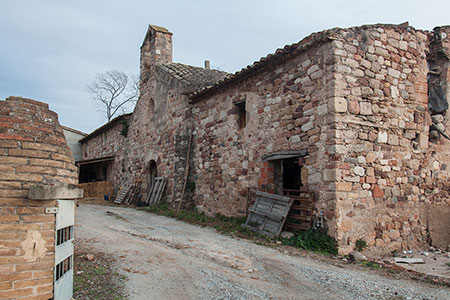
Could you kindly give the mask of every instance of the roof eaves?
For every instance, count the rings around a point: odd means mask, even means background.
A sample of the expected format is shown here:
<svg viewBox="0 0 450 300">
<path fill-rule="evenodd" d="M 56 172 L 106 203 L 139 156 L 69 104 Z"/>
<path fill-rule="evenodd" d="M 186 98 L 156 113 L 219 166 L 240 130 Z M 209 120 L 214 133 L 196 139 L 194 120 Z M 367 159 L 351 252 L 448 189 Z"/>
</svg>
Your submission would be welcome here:
<svg viewBox="0 0 450 300">
<path fill-rule="evenodd" d="M 61 129 L 62 128 L 65 130 L 70 131 L 74 133 L 76 133 L 80 135 L 87 136 L 88 134 L 84 132 L 68 127 L 63 125 L 61 125 Z"/>
<path fill-rule="evenodd" d="M 94 137 L 112 127 L 121 120 L 129 117 L 133 114 L 132 113 L 128 113 L 119 116 L 110 121 L 106 123 L 100 127 L 96 129 L 92 132 L 83 138 L 78 141 L 81 143 L 83 143 Z"/>
</svg>

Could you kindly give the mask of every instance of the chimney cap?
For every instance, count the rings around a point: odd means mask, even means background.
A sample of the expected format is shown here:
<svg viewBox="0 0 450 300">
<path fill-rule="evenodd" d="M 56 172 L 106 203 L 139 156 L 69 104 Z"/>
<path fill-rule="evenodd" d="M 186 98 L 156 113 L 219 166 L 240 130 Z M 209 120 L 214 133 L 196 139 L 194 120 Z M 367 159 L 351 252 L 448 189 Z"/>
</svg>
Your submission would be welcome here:
<svg viewBox="0 0 450 300">
<path fill-rule="evenodd" d="M 149 25 L 149 27 L 150 27 L 154 30 L 160 32 L 171 33 L 168 31 L 169 30 L 161 26 L 153 25 Z"/>
</svg>

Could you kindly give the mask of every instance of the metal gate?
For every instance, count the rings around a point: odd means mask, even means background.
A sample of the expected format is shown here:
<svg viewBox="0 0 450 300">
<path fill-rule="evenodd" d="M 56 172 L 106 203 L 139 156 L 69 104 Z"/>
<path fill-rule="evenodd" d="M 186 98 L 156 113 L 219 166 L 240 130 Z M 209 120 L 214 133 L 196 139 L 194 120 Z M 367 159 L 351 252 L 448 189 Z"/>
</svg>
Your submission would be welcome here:
<svg viewBox="0 0 450 300">
<path fill-rule="evenodd" d="M 72 200 L 57 200 L 58 206 L 58 210 L 56 214 L 56 225 L 55 248 L 54 286 L 54 300 L 68 300 L 72 298 L 73 292 L 73 265 L 74 243 L 74 228 L 75 206 L 75 202 Z"/>
</svg>

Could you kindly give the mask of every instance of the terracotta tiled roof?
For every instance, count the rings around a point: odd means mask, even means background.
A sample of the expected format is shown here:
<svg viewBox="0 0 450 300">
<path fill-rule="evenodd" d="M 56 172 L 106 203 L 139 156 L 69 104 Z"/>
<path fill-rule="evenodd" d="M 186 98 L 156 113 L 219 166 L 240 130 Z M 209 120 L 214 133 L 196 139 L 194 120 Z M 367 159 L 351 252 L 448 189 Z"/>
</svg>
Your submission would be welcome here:
<svg viewBox="0 0 450 300">
<path fill-rule="evenodd" d="M 200 89 L 212 86 L 221 80 L 231 75 L 231 74 L 222 71 L 197 67 L 192 66 L 178 63 L 170 63 L 158 65 L 158 68 L 166 72 L 175 78 L 184 83 L 185 83 L 190 91 L 193 92 Z"/>
</svg>

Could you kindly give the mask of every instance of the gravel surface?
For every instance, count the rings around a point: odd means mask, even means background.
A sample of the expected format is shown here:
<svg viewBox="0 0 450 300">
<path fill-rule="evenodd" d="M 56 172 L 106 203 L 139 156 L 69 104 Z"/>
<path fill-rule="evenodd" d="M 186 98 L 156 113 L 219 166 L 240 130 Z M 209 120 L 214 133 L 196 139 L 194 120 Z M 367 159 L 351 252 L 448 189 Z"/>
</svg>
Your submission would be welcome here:
<svg viewBox="0 0 450 300">
<path fill-rule="evenodd" d="M 117 259 L 116 267 L 118 271 L 129 279 L 126 283 L 126 291 L 129 299 L 255 299 L 324 299 L 398 300 L 415 299 L 438 300 L 450 299 L 450 289 L 415 281 L 386 278 L 368 270 L 361 270 L 350 266 L 345 268 L 328 264 L 309 258 L 298 256 L 290 256 L 277 250 L 257 245 L 249 241 L 236 239 L 216 233 L 213 229 L 199 227 L 172 219 L 128 208 L 102 206 L 82 204 L 77 208 L 76 231 L 76 241 L 83 246 L 100 251 Z"/>
</svg>

